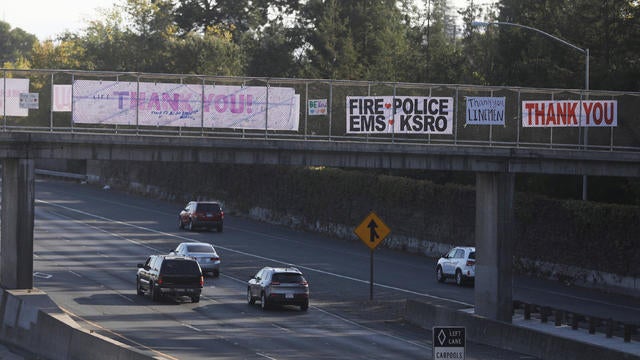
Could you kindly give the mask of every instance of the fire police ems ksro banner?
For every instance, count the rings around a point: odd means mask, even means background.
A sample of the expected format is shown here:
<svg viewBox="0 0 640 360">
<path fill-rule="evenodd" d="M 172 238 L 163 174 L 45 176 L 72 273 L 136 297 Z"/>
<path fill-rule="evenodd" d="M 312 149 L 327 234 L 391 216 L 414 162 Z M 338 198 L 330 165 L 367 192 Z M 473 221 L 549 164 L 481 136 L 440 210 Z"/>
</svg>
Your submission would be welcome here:
<svg viewBox="0 0 640 360">
<path fill-rule="evenodd" d="M 346 129 L 348 134 L 387 134 L 392 133 L 415 134 L 453 134 L 453 97 L 385 96 L 368 96 L 362 97 L 348 96 L 346 103 Z"/>
</svg>

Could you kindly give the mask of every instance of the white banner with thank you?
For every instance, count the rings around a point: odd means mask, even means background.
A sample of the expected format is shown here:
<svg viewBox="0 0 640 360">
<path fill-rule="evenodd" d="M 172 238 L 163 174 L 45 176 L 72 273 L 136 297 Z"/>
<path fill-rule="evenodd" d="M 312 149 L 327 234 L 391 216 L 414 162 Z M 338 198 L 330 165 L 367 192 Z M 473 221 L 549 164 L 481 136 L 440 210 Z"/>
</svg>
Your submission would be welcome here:
<svg viewBox="0 0 640 360">
<path fill-rule="evenodd" d="M 76 80 L 73 87 L 73 123 L 110 124 L 155 126 L 165 126 L 281 130 L 298 131 L 299 122 L 299 97 L 292 88 L 280 87 L 254 87 L 165 83 Z"/>
</svg>

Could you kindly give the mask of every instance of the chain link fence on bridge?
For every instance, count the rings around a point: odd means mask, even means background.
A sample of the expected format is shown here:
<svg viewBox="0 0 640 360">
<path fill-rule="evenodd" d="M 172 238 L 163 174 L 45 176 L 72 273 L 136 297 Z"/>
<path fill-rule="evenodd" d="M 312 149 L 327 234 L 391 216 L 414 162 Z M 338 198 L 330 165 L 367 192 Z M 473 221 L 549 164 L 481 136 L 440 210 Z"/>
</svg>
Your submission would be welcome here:
<svg viewBox="0 0 640 360">
<path fill-rule="evenodd" d="M 102 72 L 63 70 L 26 70 L 2 69 L 0 84 L 0 111 L 2 131 L 34 131 L 173 136 L 234 137 L 276 139 L 300 139 L 318 141 L 358 141 L 431 145 L 482 146 L 614 151 L 640 151 L 640 93 L 570 89 L 552 89 L 443 84 L 432 84 L 306 79 L 202 76 L 198 75 Z"/>
</svg>

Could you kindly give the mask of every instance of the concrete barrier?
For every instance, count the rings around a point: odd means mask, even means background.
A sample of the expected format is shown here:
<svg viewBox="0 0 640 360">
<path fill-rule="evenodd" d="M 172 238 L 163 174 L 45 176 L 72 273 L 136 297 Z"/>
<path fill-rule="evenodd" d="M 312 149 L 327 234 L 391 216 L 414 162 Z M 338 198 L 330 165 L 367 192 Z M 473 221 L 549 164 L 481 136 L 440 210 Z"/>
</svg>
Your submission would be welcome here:
<svg viewBox="0 0 640 360">
<path fill-rule="evenodd" d="M 414 324 L 429 330 L 434 326 L 465 326 L 467 340 L 525 354 L 547 360 L 565 360 L 569 358 L 585 360 L 620 359 L 640 359 L 640 354 L 636 355 L 586 342 L 579 341 L 532 329 L 490 319 L 476 315 L 456 304 L 446 304 L 441 301 L 423 301 L 407 300 L 406 309 L 406 320 Z"/>
<path fill-rule="evenodd" d="M 19 290 L 10 290 L 2 289 L 2 293 L 0 305 L 0 338 L 2 342 L 24 350 L 34 355 L 51 360 L 83 360 L 87 359 L 132 360 L 147 360 L 156 358 L 127 345 L 84 329 L 56 305 L 47 294 L 37 289 Z"/>
</svg>

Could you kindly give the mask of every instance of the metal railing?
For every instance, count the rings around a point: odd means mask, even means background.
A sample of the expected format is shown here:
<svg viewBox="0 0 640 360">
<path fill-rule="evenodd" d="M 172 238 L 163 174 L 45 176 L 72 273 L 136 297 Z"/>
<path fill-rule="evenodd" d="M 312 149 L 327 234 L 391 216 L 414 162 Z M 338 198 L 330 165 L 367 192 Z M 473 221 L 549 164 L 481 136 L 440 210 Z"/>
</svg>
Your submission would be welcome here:
<svg viewBox="0 0 640 360">
<path fill-rule="evenodd" d="M 1 92 L 0 103 L 1 130 L 5 132 L 65 132 L 138 136 L 165 136 L 225 138 L 248 138 L 288 140 L 388 143 L 409 144 L 424 146 L 432 145 L 559 149 L 619 152 L 640 152 L 640 93 L 634 92 L 482 86 L 474 85 L 406 83 L 335 80 L 205 76 L 201 75 L 104 72 L 65 70 L 28 70 L 0 69 L 0 90 L 7 89 Z M 149 120 L 141 109 L 141 86 L 159 83 L 203 89 L 201 98 L 205 98 L 205 89 L 219 89 L 227 86 L 242 89 L 260 88 L 265 94 L 260 106 L 264 113 L 264 125 L 252 128 L 221 126 L 205 118 L 205 105 L 203 100 L 193 107 L 193 122 L 190 126 L 172 125 L 145 125 Z M 353 133 L 347 130 L 347 97 L 423 97 L 452 99 L 451 133 L 419 132 Z M 617 125 L 610 127 L 590 127 L 586 138 L 584 126 L 562 127 L 523 127 L 522 101 L 581 101 L 586 98 L 597 101 L 615 100 L 617 104 Z M 78 122 L 83 84 L 102 83 L 127 84 L 137 89 L 128 101 L 130 115 L 135 114 L 135 120 L 125 124 L 93 123 Z M 504 125 L 467 125 L 465 100 L 470 97 L 499 97 L 505 99 L 504 113 L 505 117 Z M 281 129 L 273 126 L 279 119 L 270 118 L 271 110 L 278 104 L 271 94 L 290 89 L 299 100 L 299 108 L 292 118 L 297 120 L 297 129 Z M 55 93 L 60 85 L 70 86 L 72 94 L 68 111 L 57 111 Z M 26 110 L 18 105 L 18 93 L 26 91 L 39 97 L 39 107 Z M 309 105 L 318 99 L 327 103 L 326 111 L 321 115 L 311 115 Z M 11 89 L 16 79 L 23 79 L 22 90 Z M 20 109 L 21 115 L 11 114 L 12 109 Z M 200 100 L 200 94 L 195 94 L 192 99 Z M 28 80 L 28 90 L 24 86 L 24 79 Z M 91 116 L 83 112 L 83 118 Z"/>
</svg>

